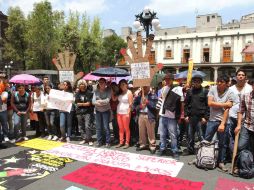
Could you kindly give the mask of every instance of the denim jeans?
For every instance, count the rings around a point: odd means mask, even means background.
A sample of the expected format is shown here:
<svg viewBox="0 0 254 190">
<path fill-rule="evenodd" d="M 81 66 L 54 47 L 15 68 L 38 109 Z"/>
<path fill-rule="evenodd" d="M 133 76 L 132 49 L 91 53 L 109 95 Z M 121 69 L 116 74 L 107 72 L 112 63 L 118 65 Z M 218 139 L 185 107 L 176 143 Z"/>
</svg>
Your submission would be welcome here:
<svg viewBox="0 0 254 190">
<path fill-rule="evenodd" d="M 7 137 L 8 133 L 7 118 L 7 111 L 4 111 L 0 112 L 0 125 L 1 123 L 0 130 L 0 143 L 3 139 L 3 137 Z"/>
<path fill-rule="evenodd" d="M 97 142 L 99 144 L 103 144 L 103 131 L 105 131 L 106 139 L 106 143 L 110 143 L 110 130 L 109 126 L 110 114 L 111 114 L 109 109 L 108 111 L 102 112 L 96 111 L 95 117 L 96 125 Z"/>
<path fill-rule="evenodd" d="M 81 137 L 83 140 L 92 141 L 92 127 L 93 123 L 91 122 L 93 122 L 92 113 L 87 113 L 85 114 L 78 114 L 77 116 L 79 131 L 81 133 Z"/>
<path fill-rule="evenodd" d="M 10 135 L 12 135 L 14 133 L 13 122 L 13 109 L 9 109 L 11 110 L 7 110 L 8 120 L 9 134 Z"/>
<path fill-rule="evenodd" d="M 66 130 L 67 132 L 67 137 L 70 137 L 71 136 L 72 122 L 73 115 L 73 111 L 69 112 L 71 113 L 67 112 L 60 112 L 60 125 L 61 137 L 65 138 L 66 136 Z"/>
<path fill-rule="evenodd" d="M 57 132 L 56 127 L 54 122 L 55 120 L 56 114 L 56 110 L 46 110 L 44 113 L 46 123 L 47 127 L 47 132 L 48 130 L 49 135 L 57 135 Z"/>
<path fill-rule="evenodd" d="M 222 150 L 226 150 L 227 147 L 226 142 L 224 136 L 225 138 L 225 132 L 218 132 L 217 131 L 219 126 L 221 122 L 219 121 L 208 121 L 206 130 L 205 139 L 205 140 L 210 141 L 212 141 L 213 138 L 216 132 L 217 132 L 217 136 L 217 137 L 219 141 L 219 152 L 218 163 L 224 163 L 226 158 L 226 154 L 227 153 Z M 225 126 L 225 131 L 227 130 Z"/>
<path fill-rule="evenodd" d="M 21 114 L 20 116 L 16 114 L 18 113 L 14 112 L 14 138 L 18 138 L 19 136 L 19 130 L 21 127 L 21 137 L 26 137 L 26 132 L 27 120 L 29 115 L 27 114 Z"/>
<path fill-rule="evenodd" d="M 169 134 L 171 141 L 171 149 L 173 153 L 174 154 L 178 152 L 177 139 L 177 124 L 176 119 L 167 118 L 167 117 L 160 116 L 159 122 L 160 136 L 160 150 L 162 151 L 166 149 L 166 143 L 167 137 Z"/>
<path fill-rule="evenodd" d="M 251 151 L 254 156 L 254 132 L 249 130 L 243 126 L 242 125 L 239 138 L 238 147 L 238 152 L 240 152 L 245 149 L 247 149 Z"/>
<path fill-rule="evenodd" d="M 119 129 L 117 119 L 117 115 L 116 111 L 112 111 L 112 116 L 113 114 L 112 120 L 112 124 L 113 130 L 114 140 L 117 140 L 118 142 L 119 138 Z"/>
<path fill-rule="evenodd" d="M 227 143 L 229 147 L 231 154 L 233 153 L 234 145 L 235 138 L 235 134 L 234 131 L 237 125 L 237 119 L 232 117 L 229 117 L 228 120 L 227 127 L 225 131 L 225 137 L 227 141 Z"/>
<path fill-rule="evenodd" d="M 196 131 L 197 132 L 198 140 L 200 141 L 204 140 L 205 134 L 206 126 L 201 124 L 201 118 L 196 116 L 191 116 L 193 117 L 190 117 L 188 128 L 188 151 L 193 152 L 194 152 L 195 135 Z"/>
</svg>

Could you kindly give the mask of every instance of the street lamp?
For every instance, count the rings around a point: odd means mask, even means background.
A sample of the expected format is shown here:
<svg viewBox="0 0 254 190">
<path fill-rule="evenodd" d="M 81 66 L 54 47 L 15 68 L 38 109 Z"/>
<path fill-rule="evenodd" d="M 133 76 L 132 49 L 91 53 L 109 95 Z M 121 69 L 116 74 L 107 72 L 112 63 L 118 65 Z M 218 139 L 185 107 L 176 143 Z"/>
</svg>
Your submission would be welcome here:
<svg viewBox="0 0 254 190">
<path fill-rule="evenodd" d="M 145 7 L 143 11 L 139 14 L 135 15 L 136 19 L 133 24 L 134 28 L 135 28 L 140 31 L 145 30 L 146 34 L 146 38 L 148 38 L 149 34 L 149 30 L 153 31 L 152 27 L 154 27 L 155 30 L 159 30 L 160 28 L 160 24 L 159 20 L 156 16 L 157 13 L 151 10 L 150 8 L 146 7 Z"/>
<path fill-rule="evenodd" d="M 13 61 L 11 61 L 7 63 L 4 67 L 5 68 L 8 80 L 10 79 L 11 72 Z"/>
</svg>

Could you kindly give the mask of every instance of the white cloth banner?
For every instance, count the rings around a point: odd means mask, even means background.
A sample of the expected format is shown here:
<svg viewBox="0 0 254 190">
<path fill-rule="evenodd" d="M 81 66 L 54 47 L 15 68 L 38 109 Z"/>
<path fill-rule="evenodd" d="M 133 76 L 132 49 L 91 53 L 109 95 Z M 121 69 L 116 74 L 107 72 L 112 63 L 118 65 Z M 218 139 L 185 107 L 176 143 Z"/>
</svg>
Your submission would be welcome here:
<svg viewBox="0 0 254 190">
<path fill-rule="evenodd" d="M 74 94 L 63 91 L 51 89 L 49 95 L 47 104 L 47 108 L 52 109 L 58 109 L 58 110 L 70 112 L 72 107 L 73 99 L 73 95 Z"/>
<path fill-rule="evenodd" d="M 138 79 L 150 79 L 150 66 L 149 62 L 142 62 L 140 63 L 132 63 L 131 66 L 131 75 L 133 80 Z"/>
<path fill-rule="evenodd" d="M 75 160 L 87 162 L 100 164 L 108 166 L 121 168 L 135 171 L 144 172 L 148 172 L 154 174 L 159 174 L 169 176 L 176 177 L 183 166 L 184 163 L 180 162 L 170 158 L 164 158 L 160 157 L 143 155 L 126 152 L 96 148 L 91 147 L 72 144 L 67 143 L 60 147 L 55 148 L 50 150 L 44 151 L 44 153 L 51 154 L 61 157 L 67 157 Z"/>
</svg>

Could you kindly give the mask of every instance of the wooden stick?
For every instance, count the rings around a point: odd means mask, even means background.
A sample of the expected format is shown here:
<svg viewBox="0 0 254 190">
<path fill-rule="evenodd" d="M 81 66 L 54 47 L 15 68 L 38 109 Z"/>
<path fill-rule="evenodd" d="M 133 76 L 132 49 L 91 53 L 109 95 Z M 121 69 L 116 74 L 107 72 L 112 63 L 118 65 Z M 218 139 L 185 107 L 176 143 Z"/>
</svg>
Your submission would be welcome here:
<svg viewBox="0 0 254 190">
<path fill-rule="evenodd" d="M 235 139 L 234 146 L 232 159 L 231 168 L 231 174 L 235 174 L 232 172 L 234 172 L 235 160 L 236 154 L 237 156 L 238 143 L 240 131 L 236 134 Z"/>
</svg>

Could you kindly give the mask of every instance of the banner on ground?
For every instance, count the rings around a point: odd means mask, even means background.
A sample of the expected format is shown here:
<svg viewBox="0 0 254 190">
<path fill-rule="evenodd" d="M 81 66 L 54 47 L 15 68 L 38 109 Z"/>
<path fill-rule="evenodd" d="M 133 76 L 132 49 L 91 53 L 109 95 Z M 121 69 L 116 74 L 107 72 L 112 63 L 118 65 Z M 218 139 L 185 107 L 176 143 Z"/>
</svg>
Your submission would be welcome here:
<svg viewBox="0 0 254 190">
<path fill-rule="evenodd" d="M 151 174 L 147 172 L 139 172 L 101 165 L 95 164 L 89 164 L 63 177 L 63 179 L 68 180 L 72 182 L 78 183 L 92 188 L 99 189 L 151 189 L 156 190 L 171 189 L 202 190 L 203 182 L 195 182 L 187 180 L 166 176 L 155 174 Z"/>
<path fill-rule="evenodd" d="M 169 176 L 176 177 L 183 165 L 183 163 L 170 158 L 166 158 L 151 156 L 137 154 L 126 152 L 96 148 L 83 146 L 81 145 L 69 144 L 67 143 L 60 147 L 45 151 L 45 153 L 52 154 L 56 156 L 63 157 L 68 157 L 75 160 L 87 162 L 100 164 L 108 166 L 116 167 L 130 170 L 144 172 L 148 172 L 154 174 L 159 174 Z"/>
<path fill-rule="evenodd" d="M 253 190 L 254 188 L 254 183 L 244 182 L 242 182 L 234 180 L 223 178 L 220 177 L 217 182 L 215 189 L 216 190 Z"/>
<path fill-rule="evenodd" d="M 70 112 L 72 107 L 73 99 L 73 95 L 74 94 L 63 91 L 52 89 L 51 88 L 49 95 L 48 101 L 47 104 L 47 108 L 53 109 L 57 109 L 63 111 Z"/>
<path fill-rule="evenodd" d="M 55 141 L 51 141 L 43 139 L 37 138 L 36 139 L 28 140 L 29 141 L 24 141 L 17 143 L 16 144 L 16 145 L 30 148 L 41 150 L 49 150 L 63 145 L 65 143 Z"/>
<path fill-rule="evenodd" d="M 68 158 L 60 158 L 56 156 L 47 154 L 41 153 L 41 151 L 31 149 L 29 150 L 22 151 L 17 154 L 0 159 L 0 189 L 2 190 L 7 189 L 5 190 L 14 189 L 19 189 L 58 170 L 64 167 L 68 163 L 73 162 L 73 160 Z"/>
</svg>

